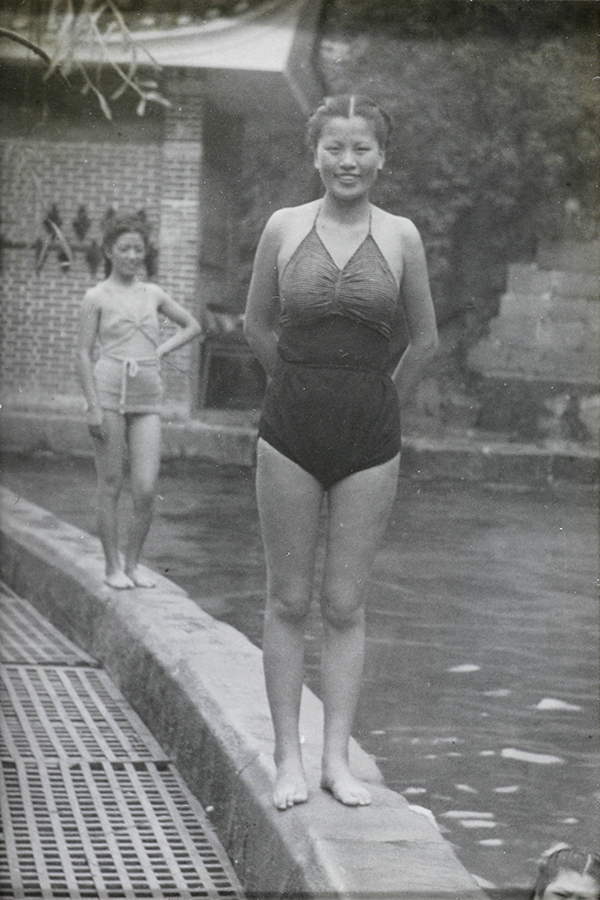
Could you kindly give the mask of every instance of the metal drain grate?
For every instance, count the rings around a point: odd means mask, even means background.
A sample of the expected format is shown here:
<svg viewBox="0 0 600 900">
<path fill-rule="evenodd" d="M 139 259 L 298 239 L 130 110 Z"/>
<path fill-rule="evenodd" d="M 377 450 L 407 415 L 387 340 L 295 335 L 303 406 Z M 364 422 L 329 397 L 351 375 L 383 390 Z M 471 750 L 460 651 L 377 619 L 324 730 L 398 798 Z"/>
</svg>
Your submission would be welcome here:
<svg viewBox="0 0 600 900">
<path fill-rule="evenodd" d="M 29 603 L 16 596 L 7 586 L 0 582 L 0 658 L 1 662 L 24 663 L 45 663 L 75 666 L 80 665 L 93 666 L 97 665 L 96 661 L 79 648 L 63 635 Z"/>
<path fill-rule="evenodd" d="M 0 897 L 23 898 L 108 898 L 146 900 L 206 898 L 243 898 L 241 887 L 200 805 L 190 795 L 171 766 L 142 763 L 79 762 L 70 765 L 62 759 L 44 766 L 36 761 L 4 760 L 1 764 L 2 782 L 0 789 L 4 833 L 0 841 Z"/>
<path fill-rule="evenodd" d="M 165 753 L 138 716 L 133 712 L 105 673 L 97 669 L 6 665 L 0 667 L 0 707 L 2 718 L 0 734 L 0 756 L 13 758 L 20 757 L 48 758 L 63 757 L 90 759 L 105 758 L 109 760 L 165 760 Z"/>
</svg>

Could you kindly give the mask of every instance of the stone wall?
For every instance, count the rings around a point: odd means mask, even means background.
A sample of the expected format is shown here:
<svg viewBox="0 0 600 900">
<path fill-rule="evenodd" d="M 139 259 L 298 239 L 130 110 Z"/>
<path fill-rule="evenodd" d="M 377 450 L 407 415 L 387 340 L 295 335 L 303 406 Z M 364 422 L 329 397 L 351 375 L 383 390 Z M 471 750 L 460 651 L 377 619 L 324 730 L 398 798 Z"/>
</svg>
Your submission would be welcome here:
<svg viewBox="0 0 600 900">
<path fill-rule="evenodd" d="M 546 248 L 539 264 L 509 266 L 506 290 L 501 299 L 499 315 L 491 321 L 488 336 L 473 348 L 469 355 L 469 363 L 475 373 L 474 390 L 481 405 L 477 424 L 481 428 L 506 432 L 520 438 L 563 439 L 597 444 L 600 434 L 600 298 L 598 265 L 600 246 L 591 247 L 555 248 L 554 255 Z M 569 265 L 576 256 L 577 265 Z"/>
</svg>

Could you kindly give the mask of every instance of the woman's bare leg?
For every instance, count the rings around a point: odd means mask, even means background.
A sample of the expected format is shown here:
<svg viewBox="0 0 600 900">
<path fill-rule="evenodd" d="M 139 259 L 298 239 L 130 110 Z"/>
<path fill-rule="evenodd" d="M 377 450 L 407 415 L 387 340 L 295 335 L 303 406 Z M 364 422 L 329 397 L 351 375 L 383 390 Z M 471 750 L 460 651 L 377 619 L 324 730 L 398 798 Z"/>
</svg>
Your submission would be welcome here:
<svg viewBox="0 0 600 900">
<path fill-rule="evenodd" d="M 331 791 L 340 802 L 350 806 L 370 804 L 370 794 L 367 788 L 351 774 L 349 767 L 349 739 L 358 700 L 363 670 L 365 631 L 365 606 L 368 578 L 396 496 L 399 464 L 399 455 L 387 463 L 355 474 L 334 485 L 329 494 L 328 540 L 321 601 L 324 624 L 324 640 L 321 675 L 325 722 L 322 770 L 322 787 Z"/>
<path fill-rule="evenodd" d="M 264 626 L 263 655 L 266 685 L 275 733 L 275 759 L 277 774 L 274 796 L 275 807 L 282 810 L 307 800 L 308 790 L 302 762 L 299 733 L 299 720 L 303 673 L 305 624 L 310 605 L 323 489 L 313 477 L 261 439 L 258 444 L 257 475 L 257 496 L 267 567 L 267 601 Z"/>
<path fill-rule="evenodd" d="M 112 587 L 120 589 L 133 587 L 133 582 L 124 572 L 118 545 L 118 503 L 123 481 L 123 473 L 126 450 L 126 431 L 124 417 L 116 412 L 105 409 L 104 416 L 105 439 L 94 439 L 96 459 L 98 511 L 98 529 L 106 560 L 105 581 Z"/>
<path fill-rule="evenodd" d="M 155 582 L 140 571 L 138 565 L 144 543 L 152 521 L 156 488 L 160 467 L 160 451 L 161 427 L 160 416 L 156 414 L 136 414 L 129 417 L 127 434 L 130 459 L 130 473 L 133 508 L 133 515 L 129 527 L 125 558 L 125 573 L 137 587 L 151 588 L 155 586 Z"/>
</svg>

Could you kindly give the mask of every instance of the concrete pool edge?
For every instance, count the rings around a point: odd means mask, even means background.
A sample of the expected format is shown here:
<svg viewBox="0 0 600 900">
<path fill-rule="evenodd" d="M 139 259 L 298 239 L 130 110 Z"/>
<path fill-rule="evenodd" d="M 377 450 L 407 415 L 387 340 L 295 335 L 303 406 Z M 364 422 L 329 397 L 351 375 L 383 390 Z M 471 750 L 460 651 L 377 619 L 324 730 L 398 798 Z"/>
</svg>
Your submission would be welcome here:
<svg viewBox="0 0 600 900">
<path fill-rule="evenodd" d="M 600 455 L 596 449 L 562 440 L 549 440 L 544 443 L 524 443 L 511 440 L 502 434 L 448 433 L 444 435 L 403 434 L 403 473 L 416 477 L 449 479 L 470 482 L 500 482 L 535 485 L 543 485 L 555 482 L 566 482 L 597 486 L 600 479 Z M 222 465 L 254 466 L 257 430 L 250 425 L 192 419 L 184 421 L 164 421 L 162 433 L 162 459 L 202 459 Z M 58 455 L 92 456 L 93 450 L 84 417 L 64 414 L 24 411 L 5 408 L 0 413 L 1 446 L 3 451 L 27 454 L 46 452 Z"/>
<path fill-rule="evenodd" d="M 98 540 L 0 486 L 1 563 L 4 580 L 68 636 L 99 660 L 131 705 L 151 729 L 209 815 L 247 891 L 255 896 L 433 898 L 480 898 L 484 896 L 430 819 L 383 785 L 377 765 L 354 741 L 352 747 L 353 770 L 373 784 L 373 805 L 360 809 L 347 810 L 318 788 L 322 707 L 315 695 L 305 688 L 301 725 L 311 795 L 309 803 L 281 814 L 272 807 L 272 728 L 264 689 L 260 651 L 231 626 L 213 619 L 172 582 L 158 575 L 156 590 L 113 591 L 103 584 L 103 565 Z"/>
</svg>

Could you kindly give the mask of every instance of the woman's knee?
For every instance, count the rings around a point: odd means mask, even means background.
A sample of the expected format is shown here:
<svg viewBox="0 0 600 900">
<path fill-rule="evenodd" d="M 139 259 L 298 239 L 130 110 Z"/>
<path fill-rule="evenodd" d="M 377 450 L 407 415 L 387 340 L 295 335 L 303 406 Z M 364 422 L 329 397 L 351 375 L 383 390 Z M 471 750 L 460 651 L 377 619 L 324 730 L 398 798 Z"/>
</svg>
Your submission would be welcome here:
<svg viewBox="0 0 600 900">
<path fill-rule="evenodd" d="M 156 484 L 154 480 L 142 480 L 132 483 L 132 497 L 133 503 L 136 508 L 152 508 L 156 497 Z"/>
<path fill-rule="evenodd" d="M 100 497 L 104 497 L 111 500 L 119 498 L 123 483 L 123 476 L 119 473 L 110 472 L 108 473 L 105 472 L 98 475 L 98 493 Z"/>
<path fill-rule="evenodd" d="M 364 625 L 365 615 L 365 609 L 362 594 L 355 586 L 341 585 L 324 585 L 321 596 L 321 609 L 324 622 L 330 627 L 339 630 L 347 630 Z"/>
<path fill-rule="evenodd" d="M 274 617 L 289 624 L 300 624 L 304 622 L 310 609 L 310 591 L 281 587 L 277 589 L 269 588 L 267 602 L 267 615 Z"/>
</svg>

